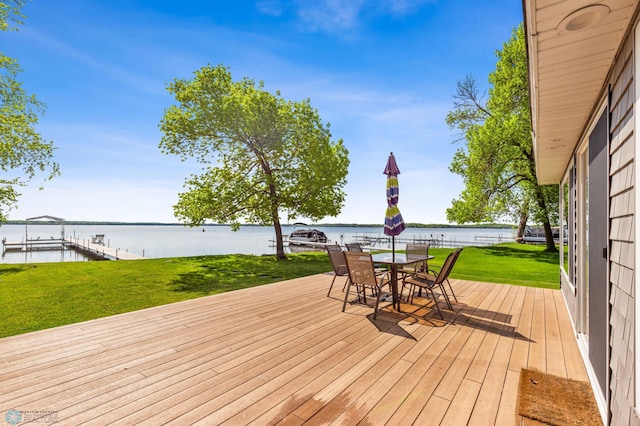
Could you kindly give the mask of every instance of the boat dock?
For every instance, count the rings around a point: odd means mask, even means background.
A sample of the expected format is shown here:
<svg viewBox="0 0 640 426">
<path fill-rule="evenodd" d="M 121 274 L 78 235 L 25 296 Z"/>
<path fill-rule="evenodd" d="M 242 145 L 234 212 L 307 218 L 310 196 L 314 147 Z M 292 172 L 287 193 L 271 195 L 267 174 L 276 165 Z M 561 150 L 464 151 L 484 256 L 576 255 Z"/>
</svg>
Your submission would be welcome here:
<svg viewBox="0 0 640 426">
<path fill-rule="evenodd" d="M 74 241 L 70 239 L 67 239 L 67 246 L 75 250 L 86 254 L 90 256 L 99 257 L 110 260 L 135 260 L 144 259 L 144 256 L 139 255 L 117 248 L 111 248 L 104 245 L 92 242 L 88 240 L 81 240 L 77 239 Z"/>
<path fill-rule="evenodd" d="M 61 250 L 66 248 L 74 250 L 93 258 L 111 260 L 131 260 L 144 259 L 144 256 L 139 255 L 117 248 L 111 248 L 88 240 L 55 238 L 45 239 L 38 238 L 17 242 L 2 241 L 3 247 L 3 253 L 9 251 L 18 251 L 22 252 L 52 250 Z"/>
</svg>

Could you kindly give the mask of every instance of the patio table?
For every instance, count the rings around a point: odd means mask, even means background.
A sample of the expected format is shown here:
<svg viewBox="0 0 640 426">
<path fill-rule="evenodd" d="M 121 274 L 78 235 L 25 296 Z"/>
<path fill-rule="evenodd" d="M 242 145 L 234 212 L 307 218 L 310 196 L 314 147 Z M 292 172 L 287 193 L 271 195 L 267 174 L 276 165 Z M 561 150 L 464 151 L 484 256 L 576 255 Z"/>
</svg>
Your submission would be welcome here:
<svg viewBox="0 0 640 426">
<path fill-rule="evenodd" d="M 413 256 L 409 261 L 404 253 L 396 253 L 394 254 L 387 252 L 372 254 L 372 259 L 375 264 L 389 265 L 391 274 L 391 284 L 393 304 L 394 309 L 401 312 L 398 288 L 398 268 L 430 260 L 435 257 L 431 255 L 426 255 L 423 257 L 419 257 Z"/>
</svg>

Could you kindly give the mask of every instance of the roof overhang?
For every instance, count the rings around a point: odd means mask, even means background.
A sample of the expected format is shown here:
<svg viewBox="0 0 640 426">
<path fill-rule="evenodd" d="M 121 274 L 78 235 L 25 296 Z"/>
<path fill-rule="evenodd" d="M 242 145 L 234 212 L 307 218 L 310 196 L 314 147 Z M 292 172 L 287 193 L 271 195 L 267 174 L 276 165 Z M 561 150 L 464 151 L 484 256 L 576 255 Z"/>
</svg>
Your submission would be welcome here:
<svg viewBox="0 0 640 426">
<path fill-rule="evenodd" d="M 552 184 L 560 182 L 575 149 L 589 123 L 590 117 L 599 100 L 606 94 L 606 80 L 621 43 L 627 32 L 638 5 L 638 0 L 606 0 L 602 1 L 568 0 L 553 1 L 549 0 L 523 0 L 523 7 L 528 61 L 533 142 L 537 176 L 540 184 Z"/>
</svg>

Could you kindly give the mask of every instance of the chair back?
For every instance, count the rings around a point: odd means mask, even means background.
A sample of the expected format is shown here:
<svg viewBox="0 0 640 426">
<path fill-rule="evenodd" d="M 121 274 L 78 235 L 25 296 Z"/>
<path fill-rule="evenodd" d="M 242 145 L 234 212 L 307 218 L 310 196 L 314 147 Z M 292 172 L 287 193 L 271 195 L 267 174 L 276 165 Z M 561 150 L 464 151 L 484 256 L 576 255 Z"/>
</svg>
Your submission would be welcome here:
<svg viewBox="0 0 640 426">
<path fill-rule="evenodd" d="M 458 257 L 460 250 L 457 250 L 450 253 L 447 257 L 442 267 L 435 280 L 435 284 L 437 285 L 441 284 L 447 279 L 449 274 L 453 268 L 454 265 Z"/>
<path fill-rule="evenodd" d="M 346 243 L 345 245 L 348 251 L 355 252 L 362 252 L 364 251 L 360 243 Z"/>
<path fill-rule="evenodd" d="M 332 264 L 335 275 L 346 275 L 348 271 L 347 270 L 345 258 L 343 251 L 339 245 L 326 245 L 326 249 Z"/>
<path fill-rule="evenodd" d="M 349 274 L 349 278 L 353 284 L 357 284 L 371 286 L 378 286 L 373 261 L 370 253 L 347 251 L 344 254 Z"/>
<path fill-rule="evenodd" d="M 458 248 L 454 251 L 456 258 L 457 261 L 457 257 L 458 258 L 460 254 L 463 249 L 464 248 Z"/>
<path fill-rule="evenodd" d="M 407 261 L 422 259 L 426 256 L 428 256 L 428 253 L 430 245 L 429 243 L 407 243 L 405 252 Z M 423 261 L 421 264 L 417 264 L 415 268 L 416 272 L 427 271 L 427 262 Z"/>
</svg>

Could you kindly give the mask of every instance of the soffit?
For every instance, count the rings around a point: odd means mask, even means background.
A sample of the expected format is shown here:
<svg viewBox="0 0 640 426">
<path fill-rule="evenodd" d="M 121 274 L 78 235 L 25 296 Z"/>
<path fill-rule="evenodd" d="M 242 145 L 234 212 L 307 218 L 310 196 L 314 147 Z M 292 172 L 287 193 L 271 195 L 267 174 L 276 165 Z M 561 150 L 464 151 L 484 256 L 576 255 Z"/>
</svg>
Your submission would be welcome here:
<svg viewBox="0 0 640 426">
<path fill-rule="evenodd" d="M 539 184 L 550 184 L 560 182 L 572 154 L 589 120 L 590 115 L 602 92 L 607 75 L 637 6 L 639 0 L 606 0 L 597 2 L 580 0 L 523 0 L 528 57 L 532 121 L 534 136 L 534 153 Z"/>
</svg>

